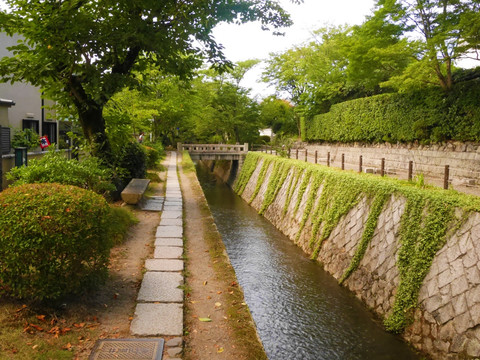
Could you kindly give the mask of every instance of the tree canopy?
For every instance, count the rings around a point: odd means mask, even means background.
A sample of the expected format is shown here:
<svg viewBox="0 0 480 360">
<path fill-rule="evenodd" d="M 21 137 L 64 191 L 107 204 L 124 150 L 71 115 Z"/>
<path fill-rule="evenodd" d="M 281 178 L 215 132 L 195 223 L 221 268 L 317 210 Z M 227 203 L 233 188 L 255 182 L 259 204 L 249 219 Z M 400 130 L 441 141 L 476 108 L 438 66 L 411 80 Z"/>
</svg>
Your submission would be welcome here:
<svg viewBox="0 0 480 360">
<path fill-rule="evenodd" d="M 112 96 L 125 86 L 134 84 L 136 80 L 134 70 L 141 71 L 150 63 L 166 72 L 186 78 L 206 59 L 216 67 L 223 68 L 229 65 L 222 52 L 222 46 L 216 42 L 212 35 L 212 29 L 220 22 L 242 23 L 259 20 L 263 29 L 277 29 L 291 24 L 290 18 L 275 0 L 225 0 L 217 1 L 205 0 L 191 1 L 165 0 L 161 1 L 147 0 L 132 1 L 128 0 L 35 0 L 5 0 L 10 10 L 0 12 L 0 30 L 10 35 L 19 34 L 22 38 L 17 45 L 10 48 L 14 56 L 0 60 L 0 75 L 3 81 L 27 81 L 42 88 L 52 98 L 65 104 L 73 104 L 78 114 L 85 136 L 97 146 L 96 151 L 108 159 L 110 148 L 105 132 L 105 122 L 102 112 L 105 105 Z"/>
<path fill-rule="evenodd" d="M 263 76 L 263 80 L 274 85 L 279 93 L 286 92 L 296 107 L 298 112 L 308 117 L 329 111 L 331 105 L 352 99 L 396 91 L 403 92 L 417 90 L 433 86 L 441 88 L 446 92 L 450 92 L 456 80 L 469 75 L 454 76 L 461 72 L 455 67 L 459 60 L 465 58 L 480 60 L 479 52 L 480 40 L 480 0 L 377 0 L 374 10 L 361 25 L 322 28 L 314 32 L 313 41 L 307 44 L 296 46 L 281 53 L 271 54 Z"/>
</svg>

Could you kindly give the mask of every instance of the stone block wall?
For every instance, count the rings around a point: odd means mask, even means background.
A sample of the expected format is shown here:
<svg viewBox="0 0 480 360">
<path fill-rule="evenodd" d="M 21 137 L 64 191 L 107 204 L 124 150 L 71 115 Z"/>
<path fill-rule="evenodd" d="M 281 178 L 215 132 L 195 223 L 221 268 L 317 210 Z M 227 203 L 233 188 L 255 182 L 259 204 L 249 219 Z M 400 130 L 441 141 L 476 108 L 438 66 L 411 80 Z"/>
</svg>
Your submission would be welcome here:
<svg viewBox="0 0 480 360">
<path fill-rule="evenodd" d="M 446 244 L 436 255 L 429 272 L 424 280 L 419 293 L 418 306 L 414 313 L 414 323 L 403 332 L 402 336 L 418 349 L 430 355 L 434 359 L 471 359 L 480 357 L 480 213 L 472 213 L 462 226 L 448 235 Z M 398 253 L 401 246 L 398 235 L 402 216 L 407 200 L 399 195 L 391 195 L 380 214 L 373 236 L 358 267 L 343 283 L 348 288 L 371 309 L 382 317 L 387 316 L 392 310 L 400 278 L 397 262 Z M 365 197 L 360 200 L 339 222 L 324 243 L 316 259 L 338 280 L 349 266 L 361 239 L 371 206 L 370 201 Z M 309 255 L 313 254 L 309 245 L 312 229 L 312 220 L 310 215 L 300 234 L 301 224 L 311 184 L 306 188 L 297 213 L 294 209 L 299 193 L 297 185 L 284 217 L 283 210 L 287 197 L 288 185 L 293 174 L 291 170 L 272 204 L 264 211 L 264 216 L 305 251 Z M 261 159 L 241 196 L 249 202 L 256 187 L 263 161 Z M 260 210 L 268 185 L 273 166 L 272 162 L 258 194 L 251 203 L 256 210 Z M 316 205 L 323 189 L 320 185 L 315 203 Z"/>
<path fill-rule="evenodd" d="M 359 156 L 363 156 L 363 166 L 380 170 L 381 164 L 381 159 L 385 157 L 386 169 L 395 171 L 400 178 L 406 178 L 409 161 L 413 161 L 413 174 L 422 174 L 429 178 L 443 178 L 445 165 L 449 165 L 451 182 L 455 187 L 473 183 L 480 184 L 480 144 L 451 142 L 450 143 L 427 145 L 405 144 L 379 144 L 375 145 L 357 144 L 304 144 L 303 147 L 308 150 L 310 163 L 314 161 L 313 155 L 317 150 L 319 163 L 325 164 L 328 151 L 332 166 L 341 167 L 341 156 L 345 153 L 345 169 L 358 170 Z M 299 157 L 304 156 L 300 153 Z"/>
</svg>

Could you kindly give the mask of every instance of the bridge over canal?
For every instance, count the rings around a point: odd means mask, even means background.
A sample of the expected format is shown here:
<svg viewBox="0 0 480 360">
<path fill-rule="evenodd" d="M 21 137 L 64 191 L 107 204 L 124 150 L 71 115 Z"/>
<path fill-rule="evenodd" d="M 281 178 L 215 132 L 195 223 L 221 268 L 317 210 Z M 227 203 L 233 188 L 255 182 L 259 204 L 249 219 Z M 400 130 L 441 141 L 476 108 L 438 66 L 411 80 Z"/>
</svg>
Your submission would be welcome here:
<svg viewBox="0 0 480 360">
<path fill-rule="evenodd" d="M 248 151 L 248 143 L 240 145 L 224 144 L 188 144 L 178 143 L 176 148 L 180 151 L 184 150 L 188 151 L 192 160 L 223 160 L 238 161 L 238 168 L 240 168 Z"/>
</svg>

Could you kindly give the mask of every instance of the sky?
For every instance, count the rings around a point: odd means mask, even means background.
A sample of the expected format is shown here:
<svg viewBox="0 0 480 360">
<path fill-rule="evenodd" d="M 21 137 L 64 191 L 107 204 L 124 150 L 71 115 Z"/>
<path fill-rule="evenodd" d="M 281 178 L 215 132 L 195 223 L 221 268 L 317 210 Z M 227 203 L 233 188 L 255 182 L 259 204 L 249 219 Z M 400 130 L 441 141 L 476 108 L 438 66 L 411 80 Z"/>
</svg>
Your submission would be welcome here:
<svg viewBox="0 0 480 360">
<path fill-rule="evenodd" d="M 224 52 L 228 59 L 235 62 L 251 59 L 258 59 L 263 60 L 268 58 L 270 53 L 282 52 L 294 46 L 309 42 L 312 38 L 312 32 L 326 25 L 360 24 L 364 21 L 366 16 L 371 14 L 374 6 L 374 0 L 304 0 L 303 4 L 296 5 L 287 0 L 279 0 L 280 4 L 291 16 L 294 23 L 291 27 L 284 29 L 285 36 L 274 36 L 271 32 L 261 31 L 259 23 L 251 23 L 242 25 L 222 24 L 214 28 L 215 39 L 225 47 Z M 264 97 L 274 93 L 274 89 L 263 83 L 257 83 L 263 70 L 263 65 L 257 65 L 253 70 L 249 71 L 241 85 L 247 88 L 252 88 L 252 96 Z"/>
</svg>

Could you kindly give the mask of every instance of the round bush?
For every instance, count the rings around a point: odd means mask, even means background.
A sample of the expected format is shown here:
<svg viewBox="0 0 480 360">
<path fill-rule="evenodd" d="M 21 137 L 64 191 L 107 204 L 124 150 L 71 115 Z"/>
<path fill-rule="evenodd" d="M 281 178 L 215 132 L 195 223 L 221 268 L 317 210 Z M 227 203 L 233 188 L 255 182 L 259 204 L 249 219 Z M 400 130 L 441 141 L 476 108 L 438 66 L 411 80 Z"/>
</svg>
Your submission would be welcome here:
<svg viewBox="0 0 480 360">
<path fill-rule="evenodd" d="M 78 294 L 104 281 L 106 277 L 111 241 L 106 227 L 110 209 L 103 197 L 93 192 L 69 185 L 51 184 L 27 184 L 10 188 L 0 193 L 0 292 L 18 298 L 27 298 L 35 300 L 56 299 L 72 294 Z"/>
</svg>

